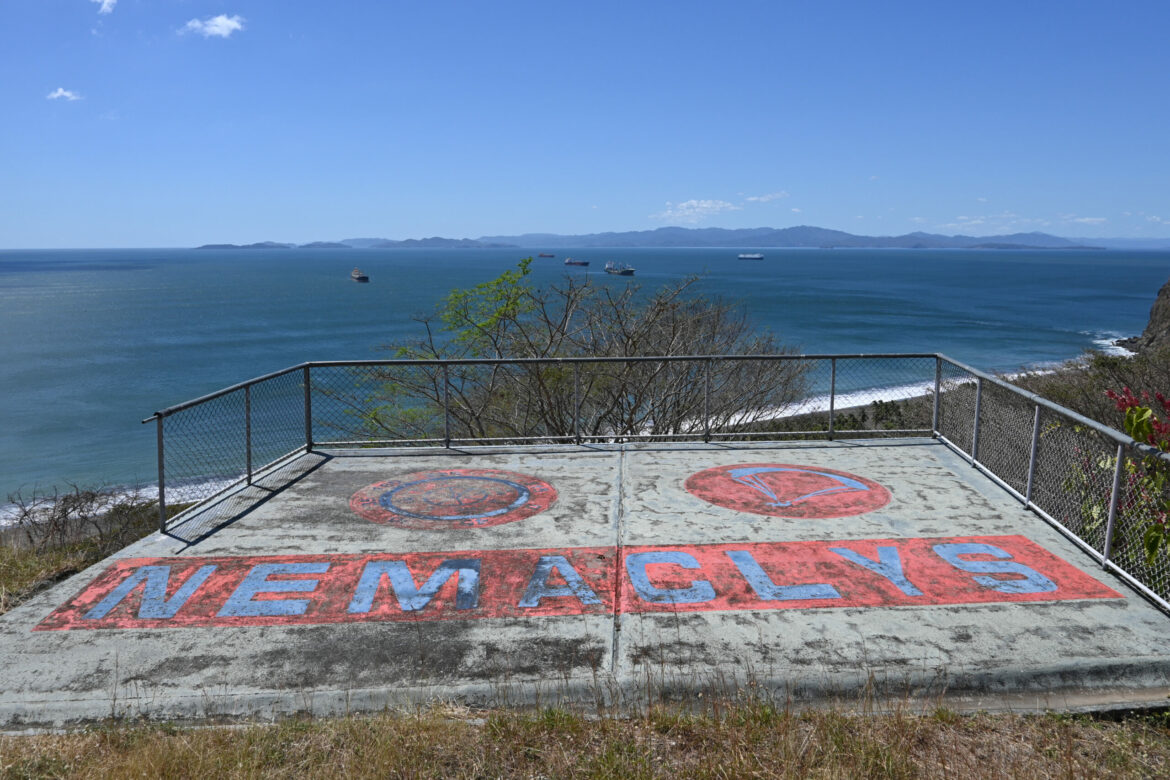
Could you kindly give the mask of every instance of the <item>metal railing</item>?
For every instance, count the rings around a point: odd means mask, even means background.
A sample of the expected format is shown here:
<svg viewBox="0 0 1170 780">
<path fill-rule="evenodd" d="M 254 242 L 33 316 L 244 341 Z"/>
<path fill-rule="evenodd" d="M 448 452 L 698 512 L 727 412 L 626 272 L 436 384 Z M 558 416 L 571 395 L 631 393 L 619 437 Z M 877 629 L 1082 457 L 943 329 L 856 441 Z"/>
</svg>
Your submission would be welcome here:
<svg viewBox="0 0 1170 780">
<path fill-rule="evenodd" d="M 1161 607 L 1170 612 L 1170 564 L 1166 555 L 1147 564 L 1142 539 L 1146 527 L 1160 517 L 1139 482 L 1143 459 L 1168 456 L 1094 421 L 941 354 L 853 354 L 849 355 L 696 356 L 427 361 L 410 360 L 309 362 L 262 376 L 154 413 L 158 446 L 160 531 L 167 531 L 168 506 L 207 501 L 253 481 L 300 454 L 317 449 L 426 445 L 749 440 L 867 437 L 935 437 Z"/>
</svg>

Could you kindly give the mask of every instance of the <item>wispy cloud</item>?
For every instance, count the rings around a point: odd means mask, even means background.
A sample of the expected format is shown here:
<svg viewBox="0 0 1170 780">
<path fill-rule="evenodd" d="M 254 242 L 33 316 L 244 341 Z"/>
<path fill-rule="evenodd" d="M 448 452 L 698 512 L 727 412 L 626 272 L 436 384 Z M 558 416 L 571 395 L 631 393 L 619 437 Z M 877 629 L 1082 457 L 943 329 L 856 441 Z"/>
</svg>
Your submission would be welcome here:
<svg viewBox="0 0 1170 780">
<path fill-rule="evenodd" d="M 47 95 L 45 99 L 52 100 L 64 99 L 68 101 L 73 101 L 80 100 L 81 96 L 75 92 L 59 87 L 57 89 Z"/>
<path fill-rule="evenodd" d="M 764 195 L 754 196 L 749 196 L 745 198 L 745 202 L 754 202 L 765 203 L 789 197 L 789 193 L 785 191 L 780 191 L 776 192 L 770 193 Z"/>
<path fill-rule="evenodd" d="M 802 209 L 794 207 L 789 210 L 793 213 L 802 213 Z"/>
<path fill-rule="evenodd" d="M 726 201 L 705 199 L 694 199 L 679 203 L 667 202 L 665 210 L 651 216 L 652 219 L 690 223 L 696 223 L 708 217 L 727 211 L 741 210 L 742 207 Z"/>
<path fill-rule="evenodd" d="M 243 30 L 245 19 L 238 15 L 229 16 L 222 14 L 204 20 L 192 19 L 179 31 L 183 33 L 190 32 L 201 35 L 206 38 L 215 37 L 228 38 L 235 32 Z"/>
<path fill-rule="evenodd" d="M 1050 227 L 1053 223 L 1049 220 L 1025 217 L 1007 210 L 998 213 L 981 215 L 959 215 L 953 221 L 937 225 L 935 229 L 958 230 L 969 230 L 977 227 L 981 233 L 1006 233 Z"/>
<path fill-rule="evenodd" d="M 117 0 L 89 0 L 92 2 L 100 5 L 98 12 L 100 14 L 108 14 L 112 13 L 117 3 Z"/>
<path fill-rule="evenodd" d="M 1099 225 L 1106 222 L 1108 218 L 1098 217 L 1079 217 L 1072 219 L 1073 222 L 1091 225 Z"/>
</svg>

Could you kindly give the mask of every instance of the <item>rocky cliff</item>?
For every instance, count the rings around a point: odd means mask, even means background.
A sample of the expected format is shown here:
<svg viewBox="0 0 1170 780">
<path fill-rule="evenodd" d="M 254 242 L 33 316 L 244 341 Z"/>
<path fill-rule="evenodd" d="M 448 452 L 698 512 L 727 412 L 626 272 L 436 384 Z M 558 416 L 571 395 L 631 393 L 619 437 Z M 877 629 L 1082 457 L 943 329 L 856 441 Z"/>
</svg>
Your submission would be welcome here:
<svg viewBox="0 0 1170 780">
<path fill-rule="evenodd" d="M 1154 303 L 1151 308 L 1149 321 L 1141 336 L 1120 341 L 1120 345 L 1136 352 L 1162 347 L 1170 346 L 1170 280 L 1160 290 Z"/>
</svg>

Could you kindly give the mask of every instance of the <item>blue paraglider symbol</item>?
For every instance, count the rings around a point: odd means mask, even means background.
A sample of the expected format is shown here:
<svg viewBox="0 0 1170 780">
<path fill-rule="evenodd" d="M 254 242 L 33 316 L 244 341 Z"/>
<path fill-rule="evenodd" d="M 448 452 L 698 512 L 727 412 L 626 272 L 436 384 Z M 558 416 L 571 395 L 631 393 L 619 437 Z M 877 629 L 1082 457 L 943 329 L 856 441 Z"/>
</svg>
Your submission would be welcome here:
<svg viewBox="0 0 1170 780">
<path fill-rule="evenodd" d="M 842 475 L 808 469 L 771 466 L 764 467 L 748 467 L 731 469 L 727 472 L 734 481 L 758 491 L 771 499 L 766 505 L 776 507 L 789 507 L 817 496 L 835 493 L 867 492 L 870 488 L 857 480 Z M 760 475 L 775 472 L 792 472 L 818 475 L 834 481 L 837 485 L 801 495 L 789 501 L 781 500 Z"/>
</svg>

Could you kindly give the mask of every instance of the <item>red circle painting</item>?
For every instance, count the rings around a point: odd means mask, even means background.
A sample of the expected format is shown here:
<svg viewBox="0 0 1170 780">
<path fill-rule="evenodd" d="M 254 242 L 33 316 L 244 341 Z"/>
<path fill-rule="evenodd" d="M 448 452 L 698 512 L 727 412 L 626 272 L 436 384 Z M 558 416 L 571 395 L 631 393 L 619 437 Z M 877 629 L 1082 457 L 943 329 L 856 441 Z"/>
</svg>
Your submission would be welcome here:
<svg viewBox="0 0 1170 780">
<path fill-rule="evenodd" d="M 798 519 L 825 519 L 856 515 L 875 510 L 887 504 L 891 498 L 889 491 L 878 483 L 857 475 L 816 466 L 767 463 L 753 463 L 715 467 L 692 474 L 685 482 L 686 491 L 712 504 L 743 512 Z"/>
<path fill-rule="evenodd" d="M 355 513 L 373 522 L 407 528 L 430 530 L 466 527 L 488 527 L 512 522 L 532 516 L 551 506 L 557 500 L 557 492 L 550 484 L 531 476 L 508 471 L 484 469 L 439 469 L 407 473 L 368 486 L 351 496 L 350 507 Z"/>
</svg>

